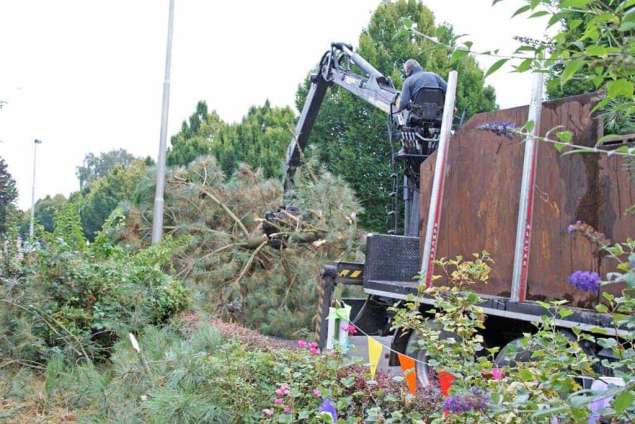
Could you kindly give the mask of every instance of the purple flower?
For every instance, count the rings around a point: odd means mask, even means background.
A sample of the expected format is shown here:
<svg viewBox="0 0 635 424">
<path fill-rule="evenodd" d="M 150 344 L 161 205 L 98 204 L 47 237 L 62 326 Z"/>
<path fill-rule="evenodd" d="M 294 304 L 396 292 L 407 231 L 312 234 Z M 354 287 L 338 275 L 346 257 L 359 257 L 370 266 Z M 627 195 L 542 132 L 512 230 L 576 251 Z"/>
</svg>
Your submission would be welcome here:
<svg viewBox="0 0 635 424">
<path fill-rule="evenodd" d="M 595 293 L 599 293 L 600 282 L 600 278 L 598 273 L 589 271 L 575 271 L 569 278 L 569 282 L 571 286 L 579 290 Z"/>
<path fill-rule="evenodd" d="M 459 414 L 471 411 L 477 411 L 482 412 L 488 409 L 489 396 L 479 389 L 472 389 L 469 393 L 460 395 L 454 395 L 446 398 L 443 404 L 443 409 L 449 413 Z"/>
<path fill-rule="evenodd" d="M 333 423 L 337 423 L 337 415 L 336 408 L 334 404 L 330 399 L 326 398 L 325 397 L 319 409 L 320 415 L 324 415 L 323 414 L 327 415 L 331 417 Z"/>
<path fill-rule="evenodd" d="M 492 132 L 500 136 L 504 136 L 510 139 L 513 137 L 513 131 L 515 128 L 515 124 L 511 122 L 507 121 L 496 121 L 492 122 L 488 122 L 481 125 L 476 129 Z"/>
</svg>

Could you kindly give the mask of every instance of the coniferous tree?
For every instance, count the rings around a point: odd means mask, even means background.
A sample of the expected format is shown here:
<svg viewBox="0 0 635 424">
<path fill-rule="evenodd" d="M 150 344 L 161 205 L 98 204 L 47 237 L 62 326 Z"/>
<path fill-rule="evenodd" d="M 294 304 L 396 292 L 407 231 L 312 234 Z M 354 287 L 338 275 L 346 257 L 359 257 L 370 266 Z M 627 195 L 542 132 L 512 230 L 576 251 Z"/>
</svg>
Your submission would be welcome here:
<svg viewBox="0 0 635 424">
<path fill-rule="evenodd" d="M 9 172 L 7 165 L 3 158 L 0 157 L 0 235 L 6 232 L 8 223 L 9 215 L 16 211 L 14 203 L 17 198 L 18 193 L 17 192 L 15 181 Z"/>
<path fill-rule="evenodd" d="M 194 112 L 190 117 L 188 121 L 184 121 L 180 132 L 171 137 L 171 146 L 166 159 L 168 166 L 185 166 L 201 155 L 206 155 L 210 153 L 211 146 L 218 133 L 225 124 L 215 111 L 208 112 L 207 106 L 204 101 L 199 101 Z"/>
<path fill-rule="evenodd" d="M 266 177 L 276 177 L 282 175 L 283 161 L 287 146 L 291 138 L 295 117 L 293 111 L 287 107 L 272 107 L 267 100 L 263 106 L 251 107 L 240 123 L 223 127 L 217 138 L 212 144 L 211 153 L 215 155 L 226 175 L 231 176 L 242 162 L 248 164 L 252 167 L 260 169 Z"/>
</svg>

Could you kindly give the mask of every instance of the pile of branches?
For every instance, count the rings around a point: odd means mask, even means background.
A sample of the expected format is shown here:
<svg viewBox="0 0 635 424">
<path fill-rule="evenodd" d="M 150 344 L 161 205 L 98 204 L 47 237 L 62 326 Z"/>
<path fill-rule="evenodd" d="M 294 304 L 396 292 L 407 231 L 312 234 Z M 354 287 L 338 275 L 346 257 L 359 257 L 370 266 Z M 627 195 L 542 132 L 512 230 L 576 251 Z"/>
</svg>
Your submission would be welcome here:
<svg viewBox="0 0 635 424">
<path fill-rule="evenodd" d="M 264 178 L 260 172 L 243 165 L 230 179 L 226 177 L 213 156 L 198 158 L 186 168 L 173 168 L 167 177 L 165 197 L 164 230 L 175 246 L 171 270 L 193 290 L 197 305 L 205 311 L 225 320 L 240 322 L 265 334 L 286 337 L 306 336 L 312 329 L 317 310 L 320 266 L 331 260 L 359 260 L 359 232 L 356 218 L 361 210 L 351 190 L 343 181 L 311 162 L 298 172 L 292 208 L 282 208 L 282 187 L 279 181 Z M 127 243 L 146 244 L 150 237 L 154 187 L 152 174 L 140 184 L 134 203 L 125 210 L 126 225 L 114 236 Z"/>
</svg>

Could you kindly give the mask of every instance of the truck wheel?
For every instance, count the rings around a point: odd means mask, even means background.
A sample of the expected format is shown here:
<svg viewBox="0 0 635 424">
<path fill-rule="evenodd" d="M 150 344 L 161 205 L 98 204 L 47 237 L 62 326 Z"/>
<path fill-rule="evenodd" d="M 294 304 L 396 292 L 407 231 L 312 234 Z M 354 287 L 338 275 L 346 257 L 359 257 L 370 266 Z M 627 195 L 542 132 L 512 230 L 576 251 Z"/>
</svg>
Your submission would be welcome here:
<svg viewBox="0 0 635 424">
<path fill-rule="evenodd" d="M 420 346 L 419 341 L 422 336 L 414 331 L 409 337 L 405 349 L 405 354 L 415 359 L 416 363 L 415 370 L 417 375 L 418 385 L 421 387 L 429 387 L 432 383 L 434 374 L 434 370 L 427 365 L 427 356 L 425 350 Z M 434 329 L 440 330 L 439 337 L 443 339 L 450 338 L 456 339 L 458 337 L 453 333 L 441 330 L 440 324 L 431 319 L 426 321 L 426 325 Z"/>
<path fill-rule="evenodd" d="M 427 365 L 427 356 L 425 351 L 418 343 L 421 337 L 418 333 L 412 333 L 409 338 L 405 350 L 405 354 L 415 359 L 416 361 L 415 366 L 415 370 L 417 377 L 417 382 L 419 387 L 429 387 L 431 384 L 431 371 Z"/>
<path fill-rule="evenodd" d="M 505 345 L 498 353 L 494 362 L 497 367 L 510 366 L 514 366 L 518 362 L 527 362 L 531 358 L 532 352 L 527 347 L 523 346 L 521 342 L 523 338 L 519 338 L 515 339 Z"/>
</svg>

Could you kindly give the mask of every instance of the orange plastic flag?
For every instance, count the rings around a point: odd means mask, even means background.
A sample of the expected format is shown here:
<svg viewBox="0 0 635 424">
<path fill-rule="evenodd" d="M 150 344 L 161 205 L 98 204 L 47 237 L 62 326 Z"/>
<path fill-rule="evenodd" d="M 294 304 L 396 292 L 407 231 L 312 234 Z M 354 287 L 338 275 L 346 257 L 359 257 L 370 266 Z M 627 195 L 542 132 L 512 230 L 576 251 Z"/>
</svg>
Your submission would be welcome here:
<svg viewBox="0 0 635 424">
<path fill-rule="evenodd" d="M 455 378 L 451 373 L 444 371 L 438 371 L 438 377 L 440 389 L 443 396 L 449 396 L 449 391 Z"/>
<path fill-rule="evenodd" d="M 371 376 L 374 379 L 378 364 L 383 348 L 382 344 L 377 341 L 373 338 L 369 336 L 367 337 L 368 343 L 368 352 L 370 368 Z"/>
<path fill-rule="evenodd" d="M 398 354 L 401 369 L 404 375 L 409 391 L 413 396 L 416 395 L 416 379 L 415 360 L 409 356 L 399 353 Z"/>
</svg>

